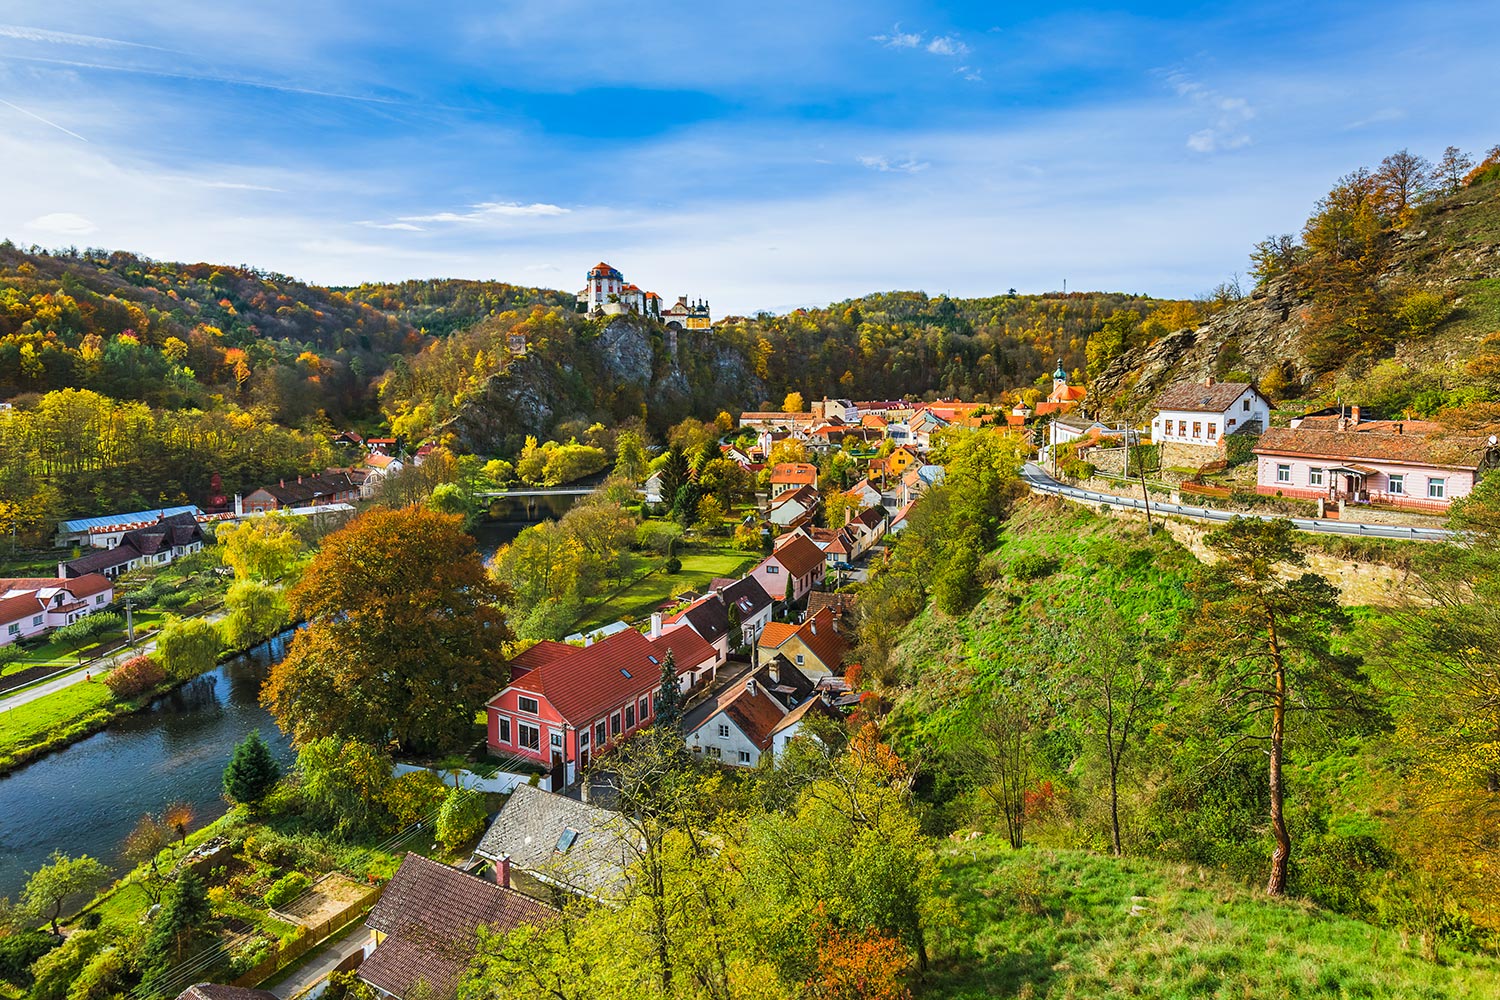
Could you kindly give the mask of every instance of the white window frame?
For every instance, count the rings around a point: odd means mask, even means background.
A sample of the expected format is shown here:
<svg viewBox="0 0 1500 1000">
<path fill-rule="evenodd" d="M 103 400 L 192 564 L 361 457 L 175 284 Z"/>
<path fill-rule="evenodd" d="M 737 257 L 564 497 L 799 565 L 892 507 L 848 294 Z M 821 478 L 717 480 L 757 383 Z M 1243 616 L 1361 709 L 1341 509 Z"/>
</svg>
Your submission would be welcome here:
<svg viewBox="0 0 1500 1000">
<path fill-rule="evenodd" d="M 729 739 L 731 734 L 730 726 L 725 723 L 720 723 L 718 726 L 718 737 L 722 739 Z"/>
<path fill-rule="evenodd" d="M 539 700 L 528 696 L 518 696 L 517 703 L 517 707 L 518 711 L 535 716 L 539 714 Z M 527 707 L 529 702 L 530 707 Z"/>
<path fill-rule="evenodd" d="M 738 759 L 740 764 L 747 765 L 751 763 L 750 755 L 749 751 L 741 750 L 738 753 Z"/>
<path fill-rule="evenodd" d="M 767 564 L 766 570 L 768 575 L 775 575 L 780 573 L 780 567 L 775 564 Z"/>
<path fill-rule="evenodd" d="M 554 731 L 550 733 L 549 745 L 554 750 L 560 750 L 564 749 L 565 740 L 562 733 Z"/>
<path fill-rule="evenodd" d="M 1427 482 L 1427 499 L 1446 499 L 1446 479 L 1438 477 L 1428 477 Z"/>
<path fill-rule="evenodd" d="M 540 739 L 541 731 L 539 726 L 525 721 L 518 720 L 517 733 L 518 741 L 516 745 L 540 754 L 541 743 Z"/>
<path fill-rule="evenodd" d="M 1405 474 L 1392 474 L 1387 476 L 1387 492 L 1393 495 L 1406 496 L 1405 485 Z"/>
<path fill-rule="evenodd" d="M 497 742 L 504 744 L 512 744 L 512 731 L 511 720 L 509 717 L 501 716 L 497 718 Z"/>
<path fill-rule="evenodd" d="M 1316 486 L 1323 486 L 1325 479 L 1324 475 L 1325 471 L 1323 467 L 1309 467 L 1308 474 L 1308 479 L 1309 485 Z"/>
<path fill-rule="evenodd" d="M 1288 464 L 1282 464 L 1278 463 L 1276 466 L 1276 483 L 1290 484 L 1291 480 L 1291 466 Z"/>
</svg>

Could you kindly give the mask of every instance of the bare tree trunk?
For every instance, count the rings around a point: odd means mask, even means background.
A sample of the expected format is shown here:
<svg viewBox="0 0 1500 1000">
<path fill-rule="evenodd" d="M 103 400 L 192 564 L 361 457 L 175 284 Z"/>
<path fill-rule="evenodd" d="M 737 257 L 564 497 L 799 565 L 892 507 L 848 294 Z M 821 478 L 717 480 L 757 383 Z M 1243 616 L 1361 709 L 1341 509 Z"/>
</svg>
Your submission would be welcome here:
<svg viewBox="0 0 1500 1000">
<path fill-rule="evenodd" d="M 1291 843 L 1284 812 L 1283 765 L 1283 751 L 1287 693 L 1285 668 L 1274 617 L 1268 614 L 1268 636 L 1273 668 L 1274 686 L 1269 771 L 1269 786 L 1272 829 L 1276 844 L 1272 854 L 1271 871 L 1267 887 L 1268 895 L 1285 896 Z"/>
<path fill-rule="evenodd" d="M 1112 845 L 1114 855 L 1118 857 L 1123 855 L 1118 806 L 1118 774 L 1119 764 L 1112 746 L 1109 753 L 1110 761 L 1110 771 L 1109 775 L 1110 791 L 1110 815 L 1112 831 Z"/>
</svg>

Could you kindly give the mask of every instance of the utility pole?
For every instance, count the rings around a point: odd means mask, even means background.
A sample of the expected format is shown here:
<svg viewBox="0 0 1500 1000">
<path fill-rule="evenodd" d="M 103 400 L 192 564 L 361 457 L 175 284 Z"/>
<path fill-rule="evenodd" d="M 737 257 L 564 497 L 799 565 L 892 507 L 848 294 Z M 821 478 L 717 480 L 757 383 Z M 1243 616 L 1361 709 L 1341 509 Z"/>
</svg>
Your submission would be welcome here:
<svg viewBox="0 0 1500 1000">
<path fill-rule="evenodd" d="M 133 625 L 133 599 L 127 596 L 126 601 L 127 635 L 128 644 L 133 648 L 135 644 L 135 635 Z"/>
</svg>

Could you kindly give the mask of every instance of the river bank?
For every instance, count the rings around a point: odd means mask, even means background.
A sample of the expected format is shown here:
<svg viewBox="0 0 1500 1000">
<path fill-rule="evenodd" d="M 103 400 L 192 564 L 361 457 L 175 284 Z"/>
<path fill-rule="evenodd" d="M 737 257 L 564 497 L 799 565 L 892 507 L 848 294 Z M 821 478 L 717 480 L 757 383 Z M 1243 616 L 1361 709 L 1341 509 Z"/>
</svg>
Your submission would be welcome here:
<svg viewBox="0 0 1500 1000">
<path fill-rule="evenodd" d="M 284 655 L 288 632 L 226 659 L 210 671 L 135 702 L 92 724 L 95 731 L 72 734 L 68 744 L 39 752 L 0 779 L 0 897 L 15 897 L 27 874 L 46 862 L 51 850 L 94 855 L 117 871 L 123 870 L 118 853 L 120 843 L 144 812 L 158 812 L 173 802 L 186 802 L 198 814 L 194 827 L 219 817 L 226 809 L 220 791 L 221 772 L 234 745 L 256 728 L 284 763 L 292 759 L 289 743 L 259 703 L 259 689 L 272 664 Z"/>
</svg>

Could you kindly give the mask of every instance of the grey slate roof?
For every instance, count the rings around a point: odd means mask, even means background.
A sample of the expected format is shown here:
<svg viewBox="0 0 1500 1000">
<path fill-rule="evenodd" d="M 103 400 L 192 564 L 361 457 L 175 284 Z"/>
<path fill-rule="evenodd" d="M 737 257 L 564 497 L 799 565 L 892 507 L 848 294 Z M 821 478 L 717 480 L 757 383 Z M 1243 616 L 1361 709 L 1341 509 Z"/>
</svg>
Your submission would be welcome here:
<svg viewBox="0 0 1500 1000">
<path fill-rule="evenodd" d="M 701 601 L 683 613 L 683 618 L 703 639 L 711 644 L 724 635 L 728 629 L 727 607 L 722 601 L 712 595 L 707 599 Z"/>
<path fill-rule="evenodd" d="M 190 986 L 179 995 L 177 1000 L 278 1000 L 270 991 L 209 983 L 204 982 Z"/>
<path fill-rule="evenodd" d="M 526 896 L 413 853 L 408 853 L 365 922 L 372 929 L 386 936 L 359 968 L 359 978 L 399 999 L 411 992 L 418 982 L 425 982 L 435 1000 L 450 1000 L 478 949 L 477 929 L 482 926 L 504 933 L 526 923 L 539 923 L 551 918 L 557 911 Z M 205 1000 L 247 1000 L 251 998 L 211 997 Z"/>
<path fill-rule="evenodd" d="M 474 854 L 491 862 L 508 853 L 513 866 L 541 879 L 595 899 L 608 899 L 620 894 L 626 870 L 636 856 L 630 845 L 633 839 L 619 814 L 522 783 L 514 791 L 482 838 Z"/>
<path fill-rule="evenodd" d="M 727 605 L 734 602 L 738 607 L 742 623 L 747 621 L 771 604 L 772 600 L 758 580 L 752 576 L 746 576 L 719 591 L 725 603 L 727 621 Z"/>
</svg>

